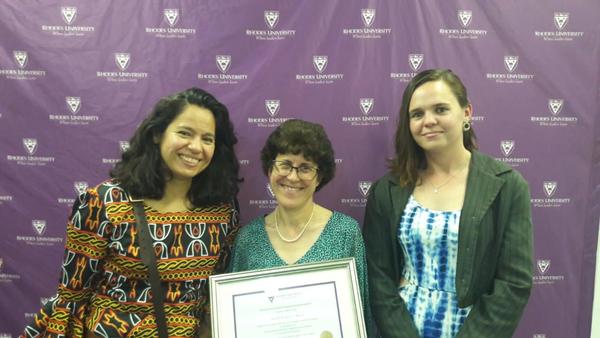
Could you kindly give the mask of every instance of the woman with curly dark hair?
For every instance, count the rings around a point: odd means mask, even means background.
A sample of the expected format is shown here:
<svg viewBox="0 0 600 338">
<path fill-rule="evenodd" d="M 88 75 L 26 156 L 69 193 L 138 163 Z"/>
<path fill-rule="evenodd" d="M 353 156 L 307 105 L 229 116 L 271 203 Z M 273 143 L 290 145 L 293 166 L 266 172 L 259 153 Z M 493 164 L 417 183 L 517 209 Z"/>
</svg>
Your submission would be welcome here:
<svg viewBox="0 0 600 338">
<path fill-rule="evenodd" d="M 228 263 L 229 249 L 237 232 L 238 163 L 234 150 L 237 141 L 227 108 L 210 94 L 198 88 L 191 88 L 159 100 L 151 113 L 137 129 L 120 161 L 110 172 L 112 178 L 80 194 L 68 222 L 66 248 L 58 292 L 35 317 L 34 323 L 26 327 L 23 337 L 36 336 L 41 333 L 74 337 L 112 337 L 141 336 L 156 337 L 160 335 L 192 337 L 208 330 L 204 322 L 208 299 L 206 284 L 209 275 L 222 272 Z M 149 264 L 142 233 L 148 233 L 148 246 L 156 261 Z M 152 286 L 153 267 L 158 281 Z"/>
<path fill-rule="evenodd" d="M 235 242 L 230 271 L 244 271 L 296 264 L 315 262 L 351 257 L 355 258 L 367 331 L 371 332 L 365 251 L 364 245 L 358 222 L 349 216 L 337 211 L 330 210 L 314 202 L 313 195 L 333 179 L 335 172 L 334 150 L 324 128 L 319 124 L 293 119 L 284 122 L 269 135 L 261 152 L 262 172 L 268 177 L 269 183 L 278 204 L 274 211 L 267 215 L 256 218 L 242 228 Z"/>
</svg>

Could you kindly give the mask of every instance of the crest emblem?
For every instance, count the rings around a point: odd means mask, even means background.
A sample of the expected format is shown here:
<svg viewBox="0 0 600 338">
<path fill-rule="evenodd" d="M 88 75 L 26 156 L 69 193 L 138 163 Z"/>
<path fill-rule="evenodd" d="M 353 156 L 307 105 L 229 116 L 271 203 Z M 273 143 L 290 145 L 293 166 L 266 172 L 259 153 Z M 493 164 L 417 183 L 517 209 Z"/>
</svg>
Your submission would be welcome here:
<svg viewBox="0 0 600 338">
<path fill-rule="evenodd" d="M 77 15 L 77 8 L 75 7 L 61 7 L 61 10 L 62 18 L 67 25 L 71 25 L 74 21 Z"/>
<path fill-rule="evenodd" d="M 268 193 L 271 198 L 275 198 L 275 196 L 272 188 L 271 185 L 267 183 L 266 186 Z"/>
<path fill-rule="evenodd" d="M 458 18 L 463 27 L 467 27 L 470 25 L 472 17 L 472 11 L 468 10 L 459 10 L 457 14 L 458 16 Z"/>
<path fill-rule="evenodd" d="M 22 141 L 25 148 L 25 149 L 29 155 L 33 155 L 36 152 L 37 148 L 37 139 L 29 138 L 23 138 Z"/>
<path fill-rule="evenodd" d="M 513 152 L 515 143 L 514 140 L 502 140 L 501 143 L 501 150 L 505 157 L 508 157 Z"/>
<path fill-rule="evenodd" d="M 265 11 L 264 12 L 264 19 L 269 29 L 274 29 L 278 23 L 279 15 L 279 11 L 267 10 Z"/>
<path fill-rule="evenodd" d="M 87 189 L 88 187 L 88 183 L 84 181 L 76 181 L 78 182 L 74 182 L 74 188 L 75 190 L 79 195 L 84 193 Z"/>
<path fill-rule="evenodd" d="M 519 58 L 518 56 L 514 56 L 506 55 L 508 56 L 504 56 L 504 65 L 506 70 L 511 73 L 516 69 L 518 64 Z"/>
<path fill-rule="evenodd" d="M 359 190 L 364 197 L 367 197 L 368 194 L 372 183 L 371 181 L 359 181 L 358 187 L 359 185 Z"/>
<path fill-rule="evenodd" d="M 80 109 L 81 105 L 81 101 L 80 97 L 73 97 L 67 96 L 66 98 L 65 96 L 65 101 L 69 110 L 72 114 L 76 114 Z"/>
<path fill-rule="evenodd" d="M 374 103 L 374 99 L 372 98 L 360 98 L 360 106 L 361 110 L 364 115 L 368 115 L 372 110 Z"/>
<path fill-rule="evenodd" d="M 561 112 L 563 105 L 563 99 L 549 99 L 548 102 L 548 106 L 550 111 L 552 115 L 557 115 Z"/>
<path fill-rule="evenodd" d="M 128 141 L 119 141 L 119 145 L 122 152 L 126 152 L 129 149 L 130 145 Z"/>
<path fill-rule="evenodd" d="M 130 53 L 115 53 L 114 55 L 116 64 L 121 71 L 125 71 L 128 67 L 130 62 Z"/>
<path fill-rule="evenodd" d="M 541 274 L 545 274 L 549 267 L 551 263 L 551 261 L 549 260 L 537 260 L 537 265 L 538 269 Z"/>
<path fill-rule="evenodd" d="M 372 24 L 373 23 L 376 12 L 376 10 L 374 9 L 361 9 L 361 16 L 363 23 L 365 27 L 370 27 Z"/>
<path fill-rule="evenodd" d="M 13 51 L 13 55 L 14 59 L 17 63 L 17 65 L 21 68 L 25 68 L 25 67 L 27 64 L 28 59 L 28 55 L 26 51 Z"/>
<path fill-rule="evenodd" d="M 32 220 L 32 225 L 34 229 L 39 236 L 42 236 L 46 229 L 46 221 L 44 220 Z"/>
<path fill-rule="evenodd" d="M 322 73 L 326 68 L 328 63 L 328 56 L 313 56 L 313 64 L 318 73 Z"/>
<path fill-rule="evenodd" d="M 269 114 L 269 115 L 273 116 L 277 115 L 278 112 L 280 107 L 280 100 L 265 100 L 265 105 L 266 109 Z"/>
<path fill-rule="evenodd" d="M 421 68 L 423 62 L 424 56 L 424 54 L 409 54 L 408 58 L 409 64 L 412 70 L 416 72 L 417 71 Z"/>
<path fill-rule="evenodd" d="M 229 55 L 217 55 L 216 58 L 216 63 L 219 69 L 222 73 L 226 73 L 228 70 L 231 64 L 231 56 Z"/>
<path fill-rule="evenodd" d="M 547 197 L 552 197 L 556 191 L 557 186 L 557 182 L 555 181 L 544 181 L 543 184 L 544 193 L 545 193 Z"/>
<path fill-rule="evenodd" d="M 179 10 L 177 9 L 164 9 L 163 12 L 164 18 L 168 25 L 172 27 L 175 26 L 179 18 Z"/>
<path fill-rule="evenodd" d="M 569 13 L 567 12 L 555 12 L 554 15 L 554 23 L 557 29 L 562 31 L 568 22 L 569 18 Z"/>
</svg>

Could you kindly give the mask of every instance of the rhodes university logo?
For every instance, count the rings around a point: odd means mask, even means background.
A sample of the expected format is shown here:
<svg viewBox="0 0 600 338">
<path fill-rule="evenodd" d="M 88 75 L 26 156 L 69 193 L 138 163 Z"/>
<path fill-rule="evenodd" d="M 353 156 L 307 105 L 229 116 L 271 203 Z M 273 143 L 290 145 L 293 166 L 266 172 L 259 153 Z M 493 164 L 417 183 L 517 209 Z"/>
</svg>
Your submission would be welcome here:
<svg viewBox="0 0 600 338">
<path fill-rule="evenodd" d="M 312 55 L 312 64 L 314 69 L 317 73 L 305 74 L 296 74 L 296 80 L 302 81 L 306 84 L 311 85 L 324 85 L 331 84 L 338 80 L 343 80 L 344 74 L 342 73 L 336 73 L 326 72 L 329 62 L 328 64 L 329 59 L 327 55 Z"/>
<path fill-rule="evenodd" d="M 88 187 L 88 183 L 84 181 L 76 181 L 75 183 L 74 181 L 74 186 L 75 192 L 79 195 L 84 194 Z"/>
<path fill-rule="evenodd" d="M 46 229 L 46 221 L 44 220 L 32 220 L 32 225 L 36 233 L 40 236 L 42 236 L 44 233 Z"/>
<path fill-rule="evenodd" d="M 17 63 L 18 67 L 22 69 L 26 67 L 28 60 L 28 53 L 25 51 L 13 51 L 13 56 L 16 63 Z"/>
<path fill-rule="evenodd" d="M 541 260 L 537 260 L 537 267 L 540 274 L 544 275 L 548 270 L 550 266 L 551 262 L 550 260 L 540 259 Z"/>
<path fill-rule="evenodd" d="M 170 27 L 174 27 L 177 23 L 179 18 L 179 11 L 180 10 L 171 8 L 169 9 L 164 9 L 163 12 L 164 18 L 166 22 Z"/>
<path fill-rule="evenodd" d="M 114 53 L 115 62 L 119 69 L 124 72 L 128 67 L 130 63 L 130 53 L 124 53 L 116 52 L 118 53 Z"/>
<path fill-rule="evenodd" d="M 496 83 L 517 84 L 521 84 L 527 80 L 533 80 L 535 74 L 526 74 L 517 72 L 520 60 L 519 56 L 515 55 L 504 55 L 503 60 L 503 66 L 506 72 L 500 73 L 486 73 L 486 78 L 495 81 Z"/>
<path fill-rule="evenodd" d="M 409 53 L 408 58 L 409 65 L 414 72 L 416 72 L 420 69 L 423 64 L 424 56 L 424 54 L 410 54 Z"/>
<path fill-rule="evenodd" d="M 316 55 L 314 56 L 313 57 L 313 65 L 318 73 L 323 73 L 327 67 L 328 61 L 328 56 L 322 55 Z"/>
<path fill-rule="evenodd" d="M 266 24 L 268 28 L 272 30 L 277 26 L 279 19 L 279 11 L 269 10 L 265 10 L 264 13 L 264 19 Z"/>
<path fill-rule="evenodd" d="M 361 9 L 361 18 L 365 28 L 368 28 L 372 26 L 376 14 L 376 10 L 367 8 L 368 9 Z"/>
<path fill-rule="evenodd" d="M 37 144 L 38 146 L 37 139 L 31 138 L 23 138 L 22 141 L 24 147 L 26 151 L 29 155 L 34 155 L 37 149 Z"/>
<path fill-rule="evenodd" d="M 570 14 L 567 12 L 555 12 L 554 15 L 554 23 L 557 29 L 562 31 L 568 23 Z"/>
<path fill-rule="evenodd" d="M 69 110 L 72 114 L 77 114 L 81 107 L 81 98 L 79 97 L 73 97 L 67 96 L 66 98 L 65 96 L 65 101 Z"/>
<path fill-rule="evenodd" d="M 552 20 L 556 30 L 540 31 L 533 31 L 534 36 L 540 38 L 545 41 L 571 41 L 581 38 L 585 35 L 583 31 L 570 31 L 566 29 L 569 22 L 570 16 L 569 12 L 558 11 L 554 13 Z"/>
<path fill-rule="evenodd" d="M 487 35 L 487 30 L 475 27 L 471 27 L 473 22 L 473 12 L 470 10 L 460 9 L 456 11 L 457 25 L 451 25 L 447 27 L 443 26 L 439 28 L 439 34 L 449 39 L 453 39 L 470 40 L 478 39 Z"/>
<path fill-rule="evenodd" d="M 517 143 L 513 140 L 500 140 L 500 147 L 503 157 L 497 157 L 496 160 L 503 162 L 513 167 L 518 167 L 523 164 L 529 163 L 529 157 L 514 157 L 512 156 L 516 147 L 515 144 Z"/>
<path fill-rule="evenodd" d="M 68 25 L 72 25 L 72 24 L 77 16 L 77 8 L 75 7 L 68 7 L 64 6 L 66 7 L 61 7 L 61 12 L 63 21 Z"/>
<path fill-rule="evenodd" d="M 462 27 L 466 28 L 471 24 L 472 16 L 472 11 L 468 10 L 458 10 L 457 16 L 458 16 L 459 21 L 462 26 Z"/>
<path fill-rule="evenodd" d="M 367 197 L 372 184 L 372 182 L 370 181 L 359 181 L 358 185 L 360 193 L 361 193 L 363 197 Z"/>
<path fill-rule="evenodd" d="M 131 144 L 127 141 L 119 141 L 119 145 L 121 152 L 125 152 L 129 149 L 130 145 Z"/>
<path fill-rule="evenodd" d="M 409 67 L 411 71 L 409 72 L 400 73 L 390 72 L 390 78 L 398 80 L 404 82 L 409 82 L 417 73 L 419 69 L 423 66 L 424 62 L 424 54 L 420 53 L 411 53 L 407 55 L 407 60 Z"/>
<path fill-rule="evenodd" d="M 573 115 L 568 112 L 565 113 L 565 102 L 563 99 L 555 98 L 549 98 L 547 101 L 547 111 L 550 114 L 546 114 L 539 116 L 530 116 L 530 120 L 535 123 L 541 126 L 561 126 L 563 127 L 576 125 L 578 121 L 578 117 Z"/>
<path fill-rule="evenodd" d="M 514 149 L 515 142 L 513 141 L 515 140 L 502 140 L 500 146 L 501 144 L 501 149 L 504 156 L 507 157 L 511 155 Z"/>
<path fill-rule="evenodd" d="M 280 105 L 280 100 L 268 99 L 266 100 L 265 101 L 265 107 L 269 115 L 273 117 L 274 116 L 276 116 L 279 111 Z"/>
<path fill-rule="evenodd" d="M 550 111 L 551 114 L 555 116 L 559 114 L 561 111 L 563 107 L 564 100 L 562 99 L 549 99 L 548 102 L 548 107 Z"/>
<path fill-rule="evenodd" d="M 519 59 L 519 57 L 517 56 L 506 55 L 505 57 L 504 55 L 504 64 L 505 68 L 509 73 L 513 73 L 516 69 L 518 65 Z"/>
<path fill-rule="evenodd" d="M 372 8 L 364 8 L 360 10 L 359 16 L 362 22 L 362 27 L 342 28 L 342 34 L 351 37 L 355 39 L 380 39 L 391 34 L 391 28 L 378 27 L 374 25 L 376 16 L 376 9 Z"/>
<path fill-rule="evenodd" d="M 543 189 L 545 194 L 548 198 L 552 197 L 555 193 L 557 188 L 557 182 L 555 181 L 544 181 L 543 184 Z"/>
<path fill-rule="evenodd" d="M 360 104 L 360 108 L 363 114 L 366 115 L 367 115 L 372 111 L 374 103 L 374 98 L 360 98 L 359 102 Z"/>
<path fill-rule="evenodd" d="M 231 63 L 231 56 L 229 55 L 216 55 L 216 56 L 215 60 L 219 70 L 224 74 L 227 73 L 230 67 Z"/>
</svg>

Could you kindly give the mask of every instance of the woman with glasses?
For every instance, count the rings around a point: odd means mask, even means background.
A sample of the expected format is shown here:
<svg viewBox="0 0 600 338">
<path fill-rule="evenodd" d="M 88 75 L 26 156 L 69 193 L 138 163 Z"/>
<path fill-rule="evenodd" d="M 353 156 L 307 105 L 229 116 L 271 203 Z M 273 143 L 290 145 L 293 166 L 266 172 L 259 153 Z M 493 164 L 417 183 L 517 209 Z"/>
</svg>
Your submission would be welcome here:
<svg viewBox="0 0 600 338">
<path fill-rule="evenodd" d="M 368 310 L 367 277 L 364 245 L 357 221 L 342 213 L 330 210 L 314 202 L 313 197 L 315 192 L 321 189 L 333 178 L 335 170 L 334 152 L 330 141 L 321 125 L 300 120 L 288 120 L 275 129 L 268 138 L 261 152 L 262 167 L 278 203 L 276 209 L 264 217 L 258 217 L 242 228 L 236 239 L 230 268 L 232 272 L 258 269 L 350 257 L 355 257 L 363 305 Z M 366 313 L 366 319 L 371 317 Z"/>
</svg>

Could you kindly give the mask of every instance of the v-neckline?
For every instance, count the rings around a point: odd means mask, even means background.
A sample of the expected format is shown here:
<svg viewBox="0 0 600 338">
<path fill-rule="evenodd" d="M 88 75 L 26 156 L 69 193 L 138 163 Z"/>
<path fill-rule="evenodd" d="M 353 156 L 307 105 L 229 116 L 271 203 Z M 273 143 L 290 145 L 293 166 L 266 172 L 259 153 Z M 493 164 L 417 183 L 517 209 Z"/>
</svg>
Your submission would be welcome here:
<svg viewBox="0 0 600 338">
<path fill-rule="evenodd" d="M 295 261 L 290 263 L 283 259 L 275 249 L 269 237 L 269 235 L 266 229 L 266 221 L 264 217 L 262 219 L 262 233 L 269 245 L 270 250 L 275 257 L 282 263 L 285 265 L 289 265 L 300 264 L 303 259 L 309 255 L 317 245 L 321 242 L 324 235 L 326 231 L 328 231 L 329 226 L 335 215 L 337 211 L 333 211 L 330 217 L 327 221 L 321 232 L 318 237 L 315 241 L 302 256 Z"/>
</svg>

